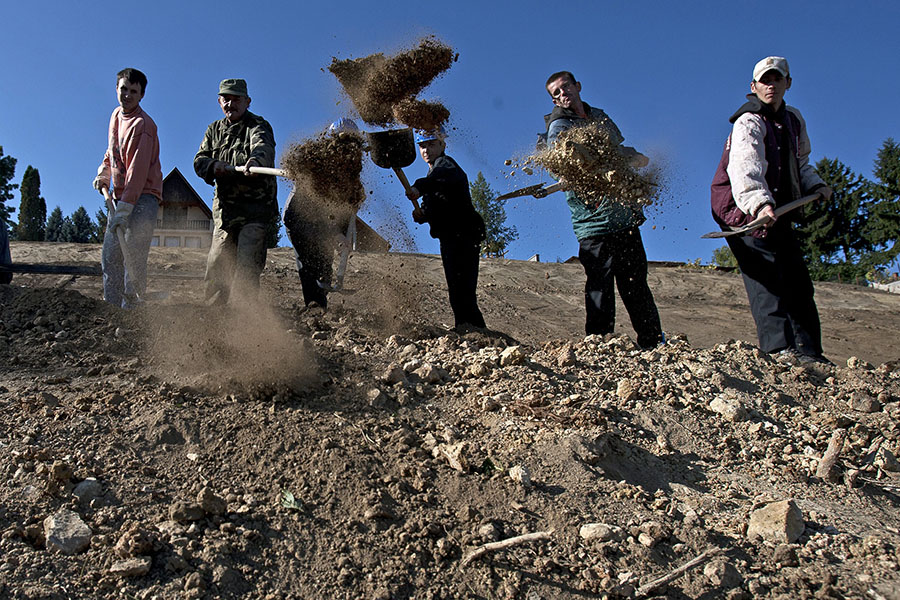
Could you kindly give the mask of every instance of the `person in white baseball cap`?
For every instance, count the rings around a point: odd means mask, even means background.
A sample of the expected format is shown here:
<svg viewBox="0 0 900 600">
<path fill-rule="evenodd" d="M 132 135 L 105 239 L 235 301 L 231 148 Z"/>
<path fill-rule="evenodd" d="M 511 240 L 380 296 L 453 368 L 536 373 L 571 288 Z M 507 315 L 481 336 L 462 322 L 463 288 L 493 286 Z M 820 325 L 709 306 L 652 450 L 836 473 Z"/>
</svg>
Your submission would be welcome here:
<svg viewBox="0 0 900 600">
<path fill-rule="evenodd" d="M 760 349 L 790 361 L 827 363 L 822 350 L 820 321 L 814 297 L 814 289 L 791 221 L 797 216 L 795 210 L 776 218 L 775 209 L 807 195 L 817 193 L 827 202 L 833 193 L 809 162 L 811 147 L 804 119 L 796 108 L 786 105 L 783 97 L 792 84 L 787 59 L 771 55 L 755 64 L 747 102 L 729 119 L 733 126 L 711 187 L 712 216 L 724 231 L 762 217 L 770 219 L 765 227 L 745 236 L 733 236 L 725 238 L 739 265 L 756 325 Z"/>
</svg>

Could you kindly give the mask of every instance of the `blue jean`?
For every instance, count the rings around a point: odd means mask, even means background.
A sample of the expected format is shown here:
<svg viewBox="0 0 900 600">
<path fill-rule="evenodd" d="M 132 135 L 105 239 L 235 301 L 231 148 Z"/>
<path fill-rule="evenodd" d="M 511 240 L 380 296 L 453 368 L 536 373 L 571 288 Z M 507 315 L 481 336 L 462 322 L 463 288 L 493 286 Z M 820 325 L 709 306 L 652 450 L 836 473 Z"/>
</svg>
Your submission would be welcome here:
<svg viewBox="0 0 900 600">
<path fill-rule="evenodd" d="M 147 276 L 147 263 L 150 245 L 156 223 L 159 201 L 154 195 L 143 194 L 139 198 L 134 210 L 130 216 L 125 235 L 126 248 L 130 262 L 126 267 L 118 238 L 108 227 L 104 235 L 101 259 L 103 282 L 104 300 L 111 304 L 125 308 L 133 308 L 146 290 Z M 112 216 L 110 212 L 108 219 Z"/>
</svg>

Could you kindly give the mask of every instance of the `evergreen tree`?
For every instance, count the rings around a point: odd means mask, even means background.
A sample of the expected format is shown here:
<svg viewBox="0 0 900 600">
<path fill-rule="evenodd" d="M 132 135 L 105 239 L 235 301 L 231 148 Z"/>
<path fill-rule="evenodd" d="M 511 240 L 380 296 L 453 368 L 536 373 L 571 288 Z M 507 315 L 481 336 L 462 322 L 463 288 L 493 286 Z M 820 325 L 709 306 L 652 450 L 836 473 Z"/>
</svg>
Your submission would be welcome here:
<svg viewBox="0 0 900 600">
<path fill-rule="evenodd" d="M 277 248 L 281 237 L 280 230 L 282 225 L 282 221 L 280 213 L 278 213 L 272 222 L 268 225 L 266 233 L 266 240 L 267 248 Z"/>
<path fill-rule="evenodd" d="M 108 216 L 104 203 L 104 208 L 98 210 L 95 216 L 96 220 L 96 225 L 93 237 L 90 241 L 94 243 L 102 243 L 105 234 Z"/>
<path fill-rule="evenodd" d="M 482 243 L 482 255 L 488 257 L 500 257 L 505 256 L 508 244 L 518 238 L 517 228 L 503 226 L 506 220 L 505 201 L 496 199 L 496 195 L 480 171 L 474 181 L 470 183 L 470 192 L 475 209 L 480 213 L 485 222 L 486 230 L 486 238 Z"/>
<path fill-rule="evenodd" d="M 74 225 L 70 217 L 66 216 L 63 220 L 60 230 L 58 240 L 60 242 L 73 242 L 76 235 Z"/>
<path fill-rule="evenodd" d="M 47 220 L 45 231 L 45 241 L 52 242 L 56 242 L 60 241 L 61 230 L 63 223 L 63 214 L 61 208 L 57 205 L 53 210 Z"/>
<path fill-rule="evenodd" d="M 73 213 L 71 217 L 72 231 L 70 241 L 78 243 L 86 243 L 90 241 L 95 234 L 95 226 L 89 215 L 84 207 L 80 205 Z"/>
<path fill-rule="evenodd" d="M 29 165 L 25 171 L 20 188 L 21 196 L 19 211 L 19 222 L 17 228 L 17 239 L 24 241 L 43 241 L 45 236 L 46 202 L 40 195 L 40 176 L 38 170 Z"/>
<path fill-rule="evenodd" d="M 824 158 L 816 163 L 816 169 L 821 178 L 834 192 L 829 202 L 817 201 L 805 206 L 803 210 L 802 225 L 798 230 L 798 236 L 813 279 L 851 279 L 863 276 L 866 270 L 863 259 L 871 249 L 871 245 L 863 236 L 863 228 L 866 218 L 865 212 L 870 202 L 871 184 L 837 159 Z"/>
<path fill-rule="evenodd" d="M 713 251 L 712 261 L 716 266 L 721 267 L 738 268 L 737 260 L 728 245 L 723 245 Z"/>
<path fill-rule="evenodd" d="M 879 151 L 876 159 L 874 172 L 877 182 L 872 185 L 873 200 L 867 212 L 867 218 L 863 228 L 864 235 L 873 247 L 871 261 L 873 268 L 885 266 L 893 262 L 896 266 L 900 246 L 897 241 L 900 236 L 900 146 L 892 138 L 888 138 Z"/>
<path fill-rule="evenodd" d="M 17 188 L 18 184 L 11 183 L 15 174 L 15 167 L 17 160 L 11 156 L 4 156 L 2 146 L 0 146 L 0 221 L 10 224 L 10 215 L 15 209 L 6 206 L 5 201 L 13 199 L 13 190 Z"/>
</svg>

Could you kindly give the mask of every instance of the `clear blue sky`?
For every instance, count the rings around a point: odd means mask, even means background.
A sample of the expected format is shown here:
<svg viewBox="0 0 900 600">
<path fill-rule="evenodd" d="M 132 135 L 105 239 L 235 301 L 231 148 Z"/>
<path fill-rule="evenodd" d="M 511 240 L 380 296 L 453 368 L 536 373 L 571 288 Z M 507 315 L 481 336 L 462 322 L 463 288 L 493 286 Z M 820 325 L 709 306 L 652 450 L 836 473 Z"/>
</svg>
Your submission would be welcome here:
<svg viewBox="0 0 900 600">
<path fill-rule="evenodd" d="M 208 202 L 213 190 L 193 174 L 192 160 L 208 123 L 223 116 L 216 103 L 217 83 L 228 76 L 248 79 L 253 110 L 273 124 L 280 154 L 291 142 L 310 136 L 353 109 L 326 68 L 332 57 L 346 58 L 410 48 L 421 36 L 432 34 L 459 51 L 459 61 L 419 97 L 440 100 L 451 110 L 455 134 L 447 148 L 473 179 L 480 170 L 499 193 L 539 181 L 538 176 L 505 178 L 504 160 L 530 151 L 552 105 L 542 85 L 549 73 L 568 68 L 583 84 L 582 99 L 605 109 L 624 132 L 626 143 L 665 163 L 672 182 L 666 200 L 650 212 L 642 233 L 651 260 L 708 260 L 719 243 L 698 238 L 715 227 L 709 215 L 709 185 L 729 129 L 728 118 L 747 94 L 754 62 L 768 55 L 784 55 L 792 66 L 793 84 L 785 99 L 804 113 L 812 140 L 814 160 L 836 157 L 869 178 L 876 152 L 887 137 L 900 138 L 900 37 L 900 3 L 894 1 L 744 2 L 597 1 L 543 2 L 305 2 L 161 1 L 146 3 L 30 1 L 4 3 L 0 42 L 3 59 L 0 100 L 0 147 L 18 159 L 16 183 L 28 164 L 39 169 L 48 211 L 59 204 L 67 215 L 83 204 L 93 216 L 102 202 L 90 185 L 105 148 L 108 118 L 115 105 L 115 72 L 129 66 L 144 70 L 150 81 L 142 105 L 159 126 L 163 174 L 177 167 Z M 510 247 L 508 257 L 523 259 L 540 252 L 542 260 L 566 259 L 578 250 L 563 197 L 559 193 L 544 199 L 515 199 L 507 204 L 508 221 L 521 235 Z M 375 193 L 361 215 L 378 229 L 401 218 L 411 230 L 420 252 L 437 252 L 437 243 L 411 221 L 401 185 L 389 173 L 368 165 L 363 183 Z M 427 170 L 420 160 L 405 170 L 412 180 Z M 283 206 L 290 184 L 279 183 L 279 202 Z"/>
</svg>

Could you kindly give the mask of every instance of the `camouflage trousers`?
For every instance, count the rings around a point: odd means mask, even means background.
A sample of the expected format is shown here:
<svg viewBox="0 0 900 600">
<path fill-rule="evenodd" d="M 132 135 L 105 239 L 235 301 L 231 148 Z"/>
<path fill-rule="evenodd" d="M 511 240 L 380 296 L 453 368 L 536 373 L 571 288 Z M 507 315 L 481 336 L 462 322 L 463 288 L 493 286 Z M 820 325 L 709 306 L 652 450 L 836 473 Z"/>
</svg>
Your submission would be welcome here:
<svg viewBox="0 0 900 600">
<path fill-rule="evenodd" d="M 255 301 L 258 292 L 260 275 L 265 265 L 267 252 L 266 243 L 266 225 L 262 223 L 249 223 L 225 230 L 216 226 L 208 256 L 206 275 L 206 301 L 210 304 L 223 304 L 229 301 Z"/>
</svg>

